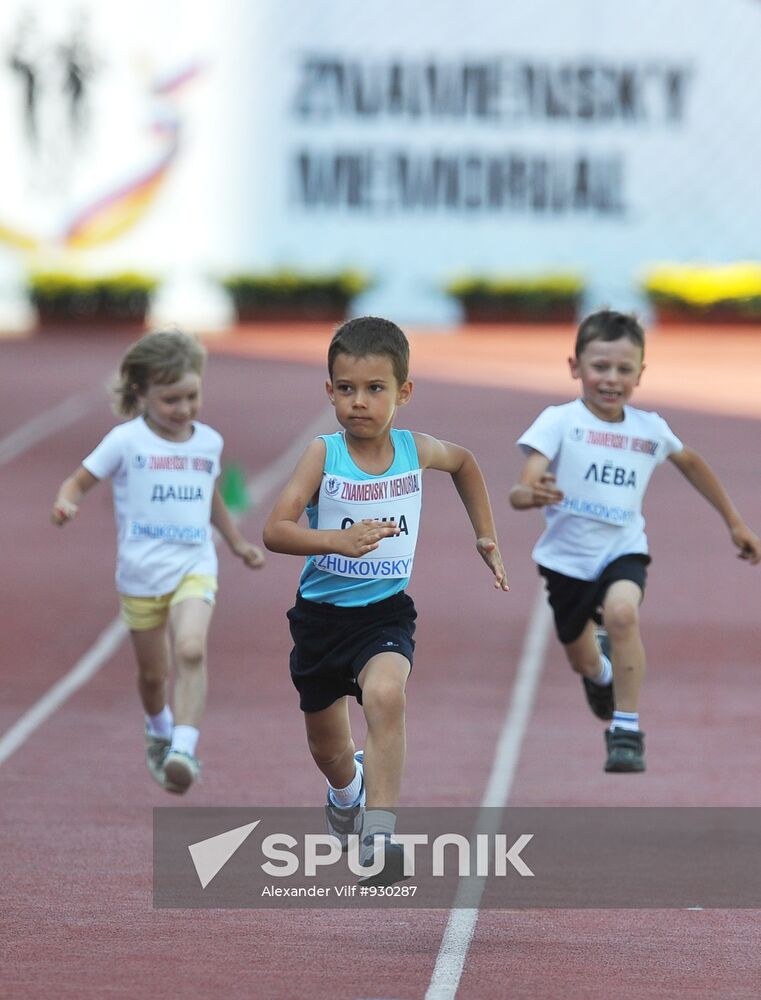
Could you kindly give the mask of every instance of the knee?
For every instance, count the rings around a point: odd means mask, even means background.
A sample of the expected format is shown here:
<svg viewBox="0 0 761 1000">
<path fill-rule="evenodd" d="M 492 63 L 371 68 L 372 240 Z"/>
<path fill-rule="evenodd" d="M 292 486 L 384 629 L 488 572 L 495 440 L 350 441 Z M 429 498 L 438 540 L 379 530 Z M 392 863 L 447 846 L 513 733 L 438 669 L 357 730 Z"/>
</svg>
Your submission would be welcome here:
<svg viewBox="0 0 761 1000">
<path fill-rule="evenodd" d="M 566 650 L 568 661 L 573 671 L 578 674 L 584 676 L 595 676 L 600 668 L 599 654 L 596 649 L 589 653 L 581 653 L 577 651 L 571 652 Z"/>
<path fill-rule="evenodd" d="M 606 628 L 613 641 L 626 637 L 639 627 L 639 615 L 638 608 L 629 601 L 614 601 L 605 607 L 604 618 Z"/>
<path fill-rule="evenodd" d="M 339 739 L 332 737 L 308 737 L 308 745 L 312 758 L 319 767 L 332 767 L 346 754 L 353 754 L 354 746 L 351 740 Z"/>
<path fill-rule="evenodd" d="M 586 676 L 594 674 L 596 669 L 599 670 L 599 664 L 598 660 L 590 660 L 589 662 L 575 658 L 569 658 L 570 665 L 573 671 L 579 675 Z"/>
<path fill-rule="evenodd" d="M 179 639 L 176 644 L 175 649 L 177 664 L 192 669 L 199 668 L 203 665 L 205 658 L 205 644 L 199 637 L 193 636 L 187 636 Z"/>
<path fill-rule="evenodd" d="M 163 664 L 140 664 L 138 670 L 139 682 L 143 688 L 153 688 L 158 689 L 166 682 L 167 676 L 167 670 Z"/>
<path fill-rule="evenodd" d="M 386 678 L 367 683 L 363 691 L 363 705 L 368 721 L 376 718 L 384 720 L 391 720 L 405 716 L 406 698 L 404 685 L 394 680 Z"/>
<path fill-rule="evenodd" d="M 583 634 L 575 641 L 563 647 L 569 664 L 574 672 L 581 676 L 594 677 L 598 675 L 600 670 L 600 651 L 591 628 L 587 628 Z"/>
</svg>

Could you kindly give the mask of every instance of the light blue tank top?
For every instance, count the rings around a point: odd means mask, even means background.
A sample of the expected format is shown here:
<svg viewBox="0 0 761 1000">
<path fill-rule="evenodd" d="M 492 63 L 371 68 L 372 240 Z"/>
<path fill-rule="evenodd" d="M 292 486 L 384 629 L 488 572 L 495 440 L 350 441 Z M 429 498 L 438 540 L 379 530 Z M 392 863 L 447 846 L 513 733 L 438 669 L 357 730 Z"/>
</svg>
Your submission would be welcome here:
<svg viewBox="0 0 761 1000">
<path fill-rule="evenodd" d="M 422 491 L 422 474 L 413 435 L 410 431 L 391 429 L 391 442 L 394 448 L 394 458 L 388 469 L 378 476 L 364 472 L 353 461 L 348 451 L 343 432 L 320 436 L 326 447 L 325 465 L 317 502 L 306 507 L 309 526 L 313 528 L 344 528 L 363 518 L 395 520 L 401 529 L 400 535 L 382 540 L 379 548 L 361 559 L 352 559 L 339 555 L 308 556 L 300 579 L 299 592 L 306 600 L 343 606 L 363 606 L 383 600 L 405 589 L 409 581 L 417 537 Z"/>
</svg>

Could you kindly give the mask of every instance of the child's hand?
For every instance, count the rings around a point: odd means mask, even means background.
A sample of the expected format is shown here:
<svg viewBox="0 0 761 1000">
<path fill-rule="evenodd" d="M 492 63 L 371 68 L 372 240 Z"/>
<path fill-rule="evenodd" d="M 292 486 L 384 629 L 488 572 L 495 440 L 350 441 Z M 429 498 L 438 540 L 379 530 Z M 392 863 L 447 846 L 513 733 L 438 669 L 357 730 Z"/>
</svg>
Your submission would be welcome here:
<svg viewBox="0 0 761 1000">
<path fill-rule="evenodd" d="M 477 548 L 480 554 L 493 573 L 495 578 L 494 588 L 504 591 L 508 591 L 509 587 L 507 583 L 506 574 L 500 552 L 496 543 L 493 539 L 486 537 L 477 539 Z"/>
<path fill-rule="evenodd" d="M 51 522 L 59 527 L 64 525 L 75 517 L 79 509 L 77 505 L 63 498 L 57 498 L 51 512 Z"/>
<path fill-rule="evenodd" d="M 233 547 L 233 553 L 241 559 L 249 569 L 256 569 L 260 568 L 264 565 L 265 559 L 264 552 L 260 548 L 243 539 L 240 543 Z"/>
<path fill-rule="evenodd" d="M 561 503 L 565 495 L 555 486 L 556 478 L 552 473 L 546 472 L 532 485 L 532 497 L 534 505 L 538 507 L 546 506 Z"/>
<path fill-rule="evenodd" d="M 761 559 L 761 539 L 744 524 L 742 524 L 732 529 L 731 534 L 734 544 L 740 549 L 739 558 L 749 561 L 753 565 L 758 564 Z"/>
<path fill-rule="evenodd" d="M 399 535 L 399 528 L 394 521 L 386 522 L 367 519 L 357 522 L 350 528 L 340 532 L 340 544 L 336 549 L 337 553 L 350 557 L 358 557 L 376 549 L 383 538 Z"/>
</svg>

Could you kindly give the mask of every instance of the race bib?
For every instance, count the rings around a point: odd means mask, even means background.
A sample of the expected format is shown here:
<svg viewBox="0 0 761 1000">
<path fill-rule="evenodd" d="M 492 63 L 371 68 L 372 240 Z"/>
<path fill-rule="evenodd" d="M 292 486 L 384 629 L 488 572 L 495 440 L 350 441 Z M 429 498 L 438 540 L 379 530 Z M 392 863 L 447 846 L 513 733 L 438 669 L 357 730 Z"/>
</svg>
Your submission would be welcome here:
<svg viewBox="0 0 761 1000">
<path fill-rule="evenodd" d="M 316 568 L 336 575 L 358 579 L 404 579 L 411 575 L 419 528 L 422 494 L 422 471 L 417 469 L 402 474 L 358 481 L 328 474 L 324 474 L 319 495 L 317 528 L 332 530 L 346 530 L 359 521 L 368 519 L 395 523 L 399 529 L 399 535 L 382 539 L 377 549 L 361 557 L 348 557 L 336 554 L 315 557 L 314 564 Z"/>
<path fill-rule="evenodd" d="M 556 508 L 572 514 L 613 525 L 624 526 L 630 525 L 640 516 L 643 496 L 657 462 L 658 442 L 646 440 L 625 433 L 605 432 L 590 427 L 578 426 L 569 429 L 563 441 L 556 472 L 557 484 L 564 494 L 564 499 Z"/>
</svg>

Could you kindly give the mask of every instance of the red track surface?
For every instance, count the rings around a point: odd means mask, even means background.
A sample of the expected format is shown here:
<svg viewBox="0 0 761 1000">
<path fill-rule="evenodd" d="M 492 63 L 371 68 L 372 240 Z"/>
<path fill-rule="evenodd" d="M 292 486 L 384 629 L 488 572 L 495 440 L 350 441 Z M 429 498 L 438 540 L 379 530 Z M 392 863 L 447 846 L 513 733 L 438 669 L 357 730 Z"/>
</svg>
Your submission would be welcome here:
<svg viewBox="0 0 761 1000">
<path fill-rule="evenodd" d="M 446 911 L 171 911 L 151 908 L 152 807 L 170 803 L 146 776 L 131 654 L 125 643 L 101 671 L 0 766 L 4 874 L 0 918 L 3 998 L 221 997 L 284 1000 L 383 998 L 420 1000 L 428 987 L 448 915 Z M 472 547 L 467 520 L 446 476 L 427 475 L 424 521 L 412 588 L 420 614 L 415 672 L 409 686 L 409 754 L 403 805 L 480 804 L 538 583 L 529 555 L 541 518 L 509 511 L 505 497 L 520 464 L 514 440 L 545 404 L 573 395 L 560 363 L 570 347 L 570 331 L 552 332 L 553 359 L 532 339 L 415 337 L 417 387 L 400 424 L 464 443 L 477 453 L 490 483 L 512 590 L 499 596 Z M 602 726 L 592 718 L 556 644 L 551 644 L 512 792 L 511 805 L 761 805 L 757 620 L 761 575 L 735 559 L 724 526 L 670 466 L 656 473 L 646 508 L 654 561 L 642 618 L 650 665 L 642 712 L 648 739 L 648 773 L 640 777 L 602 774 Z M 461 1000 L 544 998 L 758 998 L 761 979 L 761 914 L 756 911 L 594 911 L 485 911 L 480 915 L 457 995 Z M 3 466 L 0 484 L 6 558 L 0 736 L 85 652 L 115 615 L 112 515 L 108 488 L 90 495 L 79 519 L 60 533 L 47 522 L 55 487 L 113 423 L 104 398 L 95 397 L 90 413 Z M 220 600 L 212 631 L 210 699 L 201 744 L 206 777 L 183 805 L 310 805 L 321 800 L 325 786 L 307 756 L 298 705 L 287 674 L 288 638 L 284 615 L 295 590 L 300 560 L 274 555 L 261 575 L 250 574 L 222 551 Z M 325 407 L 322 386 L 325 337 L 311 335 L 289 342 L 258 335 L 218 340 L 209 368 L 203 417 L 226 436 L 225 460 L 241 462 L 250 475 L 270 464 Z M 658 407 L 681 437 L 708 457 L 757 531 L 760 526 L 758 393 L 742 389 L 759 350 L 749 338 L 723 341 L 722 358 L 748 360 L 727 380 L 714 353 L 701 359 L 678 334 L 661 336 L 649 354 L 655 387 L 639 403 Z M 4 389 L 0 402 L 0 438 L 71 394 L 103 384 L 127 342 L 122 339 L 40 338 L 0 342 Z M 258 539 L 268 504 L 244 522 L 249 537 Z M 668 362 L 679 409 L 655 397 L 669 393 Z M 712 393 L 694 379 L 714 375 Z"/>
</svg>

